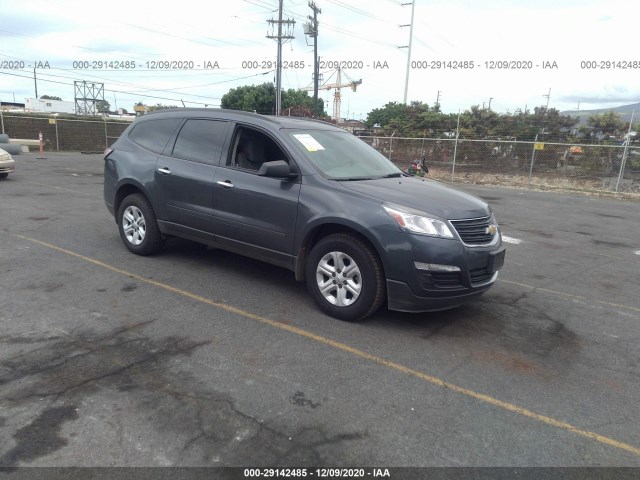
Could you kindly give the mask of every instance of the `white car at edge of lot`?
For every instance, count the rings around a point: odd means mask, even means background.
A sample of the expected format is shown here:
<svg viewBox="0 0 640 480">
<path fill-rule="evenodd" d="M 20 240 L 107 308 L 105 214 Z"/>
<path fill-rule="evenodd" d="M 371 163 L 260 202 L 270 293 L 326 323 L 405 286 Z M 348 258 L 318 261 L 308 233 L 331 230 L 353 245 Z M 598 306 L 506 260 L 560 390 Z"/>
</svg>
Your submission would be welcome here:
<svg viewBox="0 0 640 480">
<path fill-rule="evenodd" d="M 4 179 L 11 173 L 15 171 L 15 161 L 9 153 L 4 150 L 0 148 L 0 179 Z"/>
</svg>

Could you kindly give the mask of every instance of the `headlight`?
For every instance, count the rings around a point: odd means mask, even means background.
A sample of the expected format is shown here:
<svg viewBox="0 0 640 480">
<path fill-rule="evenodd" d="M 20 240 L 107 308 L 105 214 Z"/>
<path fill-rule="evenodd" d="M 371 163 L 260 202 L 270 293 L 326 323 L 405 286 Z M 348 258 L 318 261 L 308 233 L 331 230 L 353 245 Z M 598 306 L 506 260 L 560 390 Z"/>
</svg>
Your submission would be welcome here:
<svg viewBox="0 0 640 480">
<path fill-rule="evenodd" d="M 383 203 L 382 207 L 390 217 L 392 217 L 401 228 L 405 230 L 413 233 L 450 238 L 454 238 L 454 236 L 446 223 L 439 219 L 432 218 L 425 216 L 420 211 L 398 205 L 387 203 Z"/>
</svg>

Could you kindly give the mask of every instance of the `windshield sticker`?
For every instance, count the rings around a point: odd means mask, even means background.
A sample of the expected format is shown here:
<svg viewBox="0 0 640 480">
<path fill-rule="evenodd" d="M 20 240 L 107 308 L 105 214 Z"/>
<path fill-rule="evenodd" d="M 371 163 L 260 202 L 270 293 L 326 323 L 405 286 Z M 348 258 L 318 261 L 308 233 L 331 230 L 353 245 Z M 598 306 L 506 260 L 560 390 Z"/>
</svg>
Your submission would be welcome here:
<svg viewBox="0 0 640 480">
<path fill-rule="evenodd" d="M 293 136 L 310 152 L 316 152 L 314 151 L 324 150 L 324 147 L 314 138 L 309 134 L 294 134 Z"/>
</svg>

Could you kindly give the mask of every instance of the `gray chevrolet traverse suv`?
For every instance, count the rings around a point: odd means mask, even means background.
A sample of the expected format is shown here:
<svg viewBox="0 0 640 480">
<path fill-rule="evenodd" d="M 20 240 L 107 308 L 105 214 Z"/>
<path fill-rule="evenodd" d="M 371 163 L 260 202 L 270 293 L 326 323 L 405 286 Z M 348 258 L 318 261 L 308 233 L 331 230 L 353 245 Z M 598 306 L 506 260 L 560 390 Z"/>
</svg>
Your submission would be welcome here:
<svg viewBox="0 0 640 480">
<path fill-rule="evenodd" d="M 358 321 L 376 312 L 386 300 L 388 309 L 411 312 L 436 311 L 455 307 L 484 293 L 496 280 L 505 255 L 500 230 L 489 206 L 481 199 L 424 178 L 408 176 L 377 151 L 346 131 L 323 122 L 215 109 L 175 109 L 151 113 L 135 120 L 105 153 L 104 197 L 107 208 L 115 217 L 123 243 L 133 254 L 148 255 L 160 251 L 166 237 L 182 237 L 257 259 L 292 270 L 296 279 L 307 283 L 310 294 L 324 312 L 341 320 Z"/>
</svg>

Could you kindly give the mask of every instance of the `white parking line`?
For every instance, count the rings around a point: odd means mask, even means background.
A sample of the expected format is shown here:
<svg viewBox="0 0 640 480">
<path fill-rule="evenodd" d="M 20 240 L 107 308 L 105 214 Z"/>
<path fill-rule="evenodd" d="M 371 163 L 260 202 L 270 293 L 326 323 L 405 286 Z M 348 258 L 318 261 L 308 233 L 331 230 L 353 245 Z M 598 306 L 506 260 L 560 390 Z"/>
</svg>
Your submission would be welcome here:
<svg viewBox="0 0 640 480">
<path fill-rule="evenodd" d="M 503 235 L 502 238 L 502 239 L 504 242 L 518 245 L 519 244 L 523 241 L 522 240 Z"/>
<path fill-rule="evenodd" d="M 640 255 L 640 250 L 633 252 L 637 255 Z"/>
</svg>

